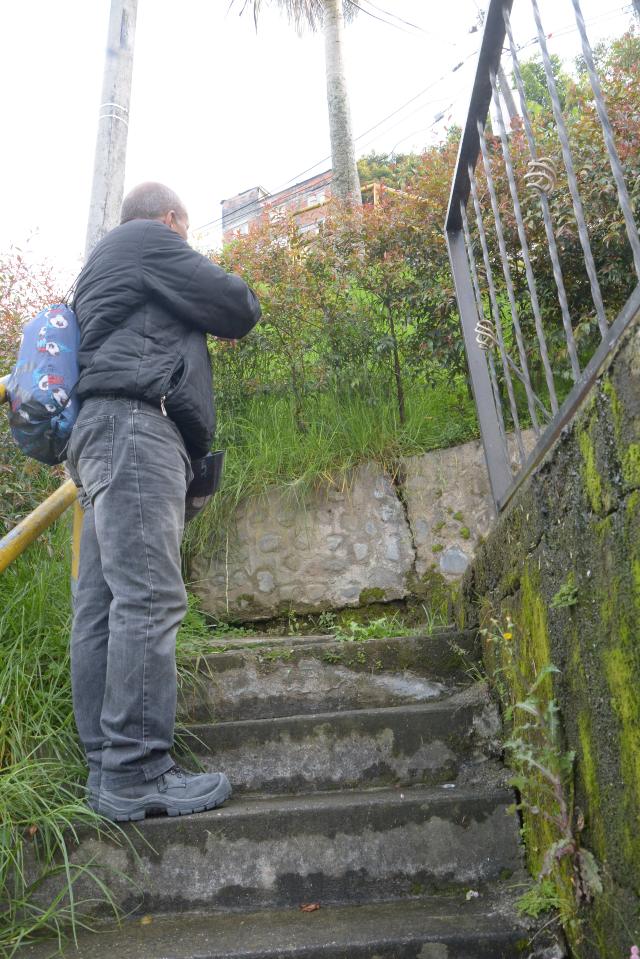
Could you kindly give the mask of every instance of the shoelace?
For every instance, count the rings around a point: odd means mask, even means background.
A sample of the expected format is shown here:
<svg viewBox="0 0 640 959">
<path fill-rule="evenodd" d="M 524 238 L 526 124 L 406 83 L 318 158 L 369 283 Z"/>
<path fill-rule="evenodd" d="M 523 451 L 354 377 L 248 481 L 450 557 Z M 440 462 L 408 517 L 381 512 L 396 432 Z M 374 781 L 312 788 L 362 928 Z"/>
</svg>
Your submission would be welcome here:
<svg viewBox="0 0 640 959">
<path fill-rule="evenodd" d="M 188 773 L 177 764 L 174 764 L 164 775 L 172 774 L 186 780 Z"/>
</svg>

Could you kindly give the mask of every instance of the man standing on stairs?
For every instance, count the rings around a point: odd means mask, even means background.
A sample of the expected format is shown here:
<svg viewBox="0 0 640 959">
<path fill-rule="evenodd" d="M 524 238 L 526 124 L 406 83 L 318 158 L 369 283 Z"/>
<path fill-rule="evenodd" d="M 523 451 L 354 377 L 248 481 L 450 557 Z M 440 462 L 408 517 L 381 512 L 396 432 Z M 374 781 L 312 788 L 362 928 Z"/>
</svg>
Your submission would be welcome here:
<svg viewBox="0 0 640 959">
<path fill-rule="evenodd" d="M 122 206 L 121 223 L 94 248 L 78 280 L 73 303 L 81 329 L 79 396 L 83 404 L 68 447 L 68 467 L 79 489 L 84 517 L 71 643 L 71 663 L 75 719 L 89 764 L 88 802 L 111 820 L 138 820 L 158 810 L 173 816 L 218 807 L 231 793 L 229 782 L 222 773 L 193 774 L 183 771 L 171 758 L 176 706 L 175 638 L 186 609 L 186 593 L 181 574 L 180 549 L 185 517 L 185 495 L 193 474 L 190 462 L 208 454 L 215 430 L 212 378 L 206 335 L 235 340 L 247 334 L 261 317 L 258 300 L 243 280 L 222 270 L 187 245 L 188 215 L 177 195 L 160 183 L 143 183 L 128 194 Z"/>
</svg>

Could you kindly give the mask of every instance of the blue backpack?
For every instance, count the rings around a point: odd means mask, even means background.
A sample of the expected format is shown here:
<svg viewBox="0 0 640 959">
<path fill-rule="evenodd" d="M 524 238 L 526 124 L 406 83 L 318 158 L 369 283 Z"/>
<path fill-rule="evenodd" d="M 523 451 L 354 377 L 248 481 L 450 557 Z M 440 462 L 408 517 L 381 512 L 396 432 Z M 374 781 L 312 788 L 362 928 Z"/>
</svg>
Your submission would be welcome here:
<svg viewBox="0 0 640 959">
<path fill-rule="evenodd" d="M 25 325 L 16 363 L 5 384 L 10 404 L 9 423 L 14 440 L 25 454 L 48 465 L 58 464 L 66 458 L 66 450 L 72 429 L 79 412 L 79 402 L 74 392 L 79 376 L 78 356 L 80 333 L 76 315 L 66 304 L 56 304 L 40 312 Z"/>
</svg>

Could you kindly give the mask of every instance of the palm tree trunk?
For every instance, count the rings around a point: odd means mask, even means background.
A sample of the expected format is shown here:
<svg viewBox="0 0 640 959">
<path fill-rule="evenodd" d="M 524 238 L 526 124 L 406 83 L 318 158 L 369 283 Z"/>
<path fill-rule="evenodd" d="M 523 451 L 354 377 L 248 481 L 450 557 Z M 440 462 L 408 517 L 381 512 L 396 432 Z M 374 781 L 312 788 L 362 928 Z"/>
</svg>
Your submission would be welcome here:
<svg viewBox="0 0 640 959">
<path fill-rule="evenodd" d="M 324 0 L 324 24 L 327 92 L 333 173 L 332 191 L 334 196 L 361 206 L 360 183 L 356 164 L 344 62 L 343 43 L 344 25 L 343 0 Z"/>
</svg>

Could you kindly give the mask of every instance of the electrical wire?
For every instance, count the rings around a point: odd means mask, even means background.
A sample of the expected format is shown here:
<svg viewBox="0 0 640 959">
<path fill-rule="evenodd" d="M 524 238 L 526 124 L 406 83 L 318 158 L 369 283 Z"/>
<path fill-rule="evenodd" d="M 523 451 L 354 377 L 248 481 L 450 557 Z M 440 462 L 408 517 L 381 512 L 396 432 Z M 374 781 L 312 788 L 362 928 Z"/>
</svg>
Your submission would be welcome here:
<svg viewBox="0 0 640 959">
<path fill-rule="evenodd" d="M 399 24 L 394 23 L 375 14 L 363 7 L 354 0 L 350 0 L 350 5 L 373 19 L 392 27 L 408 35 L 414 35 L 408 30 L 407 30 Z"/>
<path fill-rule="evenodd" d="M 362 0 L 377 11 L 395 19 L 408 26 L 418 31 L 426 34 L 432 36 L 434 32 L 426 30 L 426 29 L 393 13 L 382 8 L 371 0 Z"/>
<path fill-rule="evenodd" d="M 355 138 L 354 143 L 359 141 L 391 119 L 434 87 L 448 77 L 450 73 L 455 73 L 467 62 L 477 55 L 477 50 L 471 53 L 448 71 L 433 81 L 411 98 L 375 124 L 364 131 Z M 330 154 L 292 177 L 279 189 L 271 193 L 267 193 L 263 200 L 281 193 L 292 180 L 297 180 L 322 164 L 332 159 Z M 212 227 L 222 222 L 224 216 L 219 216 L 196 228 L 199 231 Z M 232 212 L 232 216 L 252 207 L 255 201 L 251 201 Z"/>
<path fill-rule="evenodd" d="M 354 138 L 354 142 L 358 142 L 370 133 L 379 128 L 438 84 L 449 77 L 449 75 L 458 71 L 471 59 L 478 55 L 479 50 L 475 50 L 416 94 L 378 122 Z M 322 164 L 331 160 L 331 153 L 309 167 L 291 177 L 277 190 L 266 194 L 260 201 L 263 202 L 278 195 L 286 190 L 287 185 L 315 169 Z M 602 13 L 586 21 L 588 25 L 614 17 L 629 10 L 630 5 L 627 4 Z M 195 228 L 195 232 L 211 229 L 221 223 L 225 217 L 221 215 Z M 552 32 L 549 36 L 553 38 L 563 36 L 575 31 L 577 27 L 568 25 Z M 318 191 L 318 185 L 307 187 L 288 196 L 287 200 Z M 236 215 L 254 206 L 255 201 L 251 201 L 231 212 L 229 216 L 235 220 Z M 537 37 L 532 37 L 518 46 L 518 52 L 532 45 L 537 41 Z M 430 129 L 443 118 L 439 115 L 429 127 L 421 128 L 425 130 Z M 411 134 L 397 142 L 399 143 L 415 134 Z M 358 4 L 351 0 L 352 4 L 360 9 Z M 388 129 L 393 129 L 400 124 L 396 124 Z M 374 6 L 370 0 L 363 0 Z"/>
</svg>

